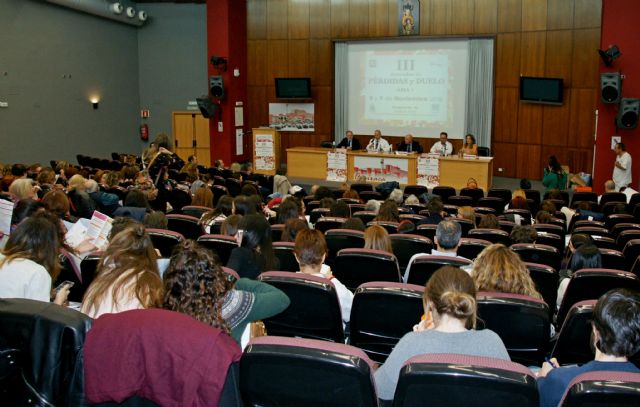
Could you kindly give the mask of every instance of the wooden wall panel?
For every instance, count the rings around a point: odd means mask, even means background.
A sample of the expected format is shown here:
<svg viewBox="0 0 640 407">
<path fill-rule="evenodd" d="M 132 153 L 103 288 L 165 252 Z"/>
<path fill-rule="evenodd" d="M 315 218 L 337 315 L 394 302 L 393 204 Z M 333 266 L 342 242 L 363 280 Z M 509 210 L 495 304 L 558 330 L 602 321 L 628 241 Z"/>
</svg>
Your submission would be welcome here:
<svg viewBox="0 0 640 407">
<path fill-rule="evenodd" d="M 266 63 L 267 69 L 267 78 L 286 77 L 288 74 L 288 48 L 289 42 L 285 40 L 273 40 L 267 42 L 267 60 L 261 63 Z M 267 80 L 268 83 L 273 81 Z"/>
<path fill-rule="evenodd" d="M 521 75 L 526 76 L 544 76 L 545 68 L 546 35 L 546 32 L 542 31 L 536 32 L 527 32 L 522 34 L 522 41 L 520 50 L 521 54 L 520 71 Z"/>
<path fill-rule="evenodd" d="M 515 143 L 517 139 L 518 121 L 518 88 L 496 88 L 494 107 L 494 129 L 493 142 L 504 142 Z"/>
<path fill-rule="evenodd" d="M 248 78 L 247 83 L 249 86 L 256 85 L 261 85 L 265 86 L 268 84 L 267 79 L 268 71 L 263 67 L 267 62 L 267 40 L 247 40 L 247 56 L 249 61 L 260 61 L 260 63 L 251 63 L 247 65 L 247 71 Z"/>
<path fill-rule="evenodd" d="M 600 47 L 600 29 L 586 29 L 584 30 L 574 30 L 574 37 L 573 59 L 572 70 L 572 87 L 579 88 L 592 87 L 595 81 L 599 81 L 598 71 L 600 58 L 597 51 Z"/>
<path fill-rule="evenodd" d="M 314 97 L 316 124 L 316 132 L 322 134 L 333 134 L 332 115 L 333 117 L 333 103 L 332 105 L 333 96 L 332 87 L 326 86 L 314 88 Z"/>
<path fill-rule="evenodd" d="M 522 0 L 498 0 L 498 32 L 517 32 L 521 31 L 522 15 Z"/>
<path fill-rule="evenodd" d="M 571 30 L 560 30 L 556 31 L 546 31 L 546 44 L 545 65 L 545 76 L 550 77 L 563 78 L 563 86 L 566 88 L 571 86 L 572 63 L 573 33 Z"/>
<path fill-rule="evenodd" d="M 495 78 L 494 82 L 496 87 L 505 86 L 511 86 L 515 87 L 519 86 L 520 67 L 521 57 L 521 33 L 508 33 L 506 34 L 498 34 L 496 40 L 496 59 Z"/>
<path fill-rule="evenodd" d="M 269 0 L 267 3 L 267 38 L 272 39 L 286 39 L 288 36 L 288 0 Z"/>
<path fill-rule="evenodd" d="M 574 28 L 599 28 L 601 24 L 602 0 L 575 0 L 574 13 Z"/>
<path fill-rule="evenodd" d="M 429 25 L 430 27 L 429 34 L 436 35 L 441 35 L 450 33 L 452 24 L 451 9 L 451 0 L 431 0 L 431 5 L 429 17 Z"/>
<path fill-rule="evenodd" d="M 328 86 L 332 86 L 333 82 L 333 47 L 330 40 L 319 39 L 321 40 L 310 40 L 309 65 L 310 63 L 310 75 L 313 87 L 323 85 Z"/>
<path fill-rule="evenodd" d="M 381 37 L 387 35 L 389 28 L 390 13 L 388 0 L 377 0 L 369 2 L 369 15 L 368 22 L 369 24 L 368 33 L 370 37 Z M 423 10 L 421 8 L 421 15 Z"/>
<path fill-rule="evenodd" d="M 517 144 L 516 161 L 515 163 L 516 167 L 515 173 L 517 178 L 538 179 L 542 177 L 541 152 L 541 146 L 539 145 Z"/>
<path fill-rule="evenodd" d="M 349 0 L 349 9 L 348 13 L 349 17 L 349 22 L 348 26 L 349 30 L 349 37 L 354 38 L 366 37 L 369 36 L 369 5 L 367 0 Z"/>
<path fill-rule="evenodd" d="M 349 0 L 331 0 L 331 19 L 330 17 L 331 35 L 332 38 L 347 38 L 349 35 L 349 25 L 350 21 L 349 8 Z M 327 20 L 325 24 L 329 23 Z"/>
<path fill-rule="evenodd" d="M 570 29 L 573 27 L 574 7 L 574 0 L 547 0 L 547 29 L 551 30 L 564 29 Z"/>
<path fill-rule="evenodd" d="M 288 3 L 288 35 L 290 39 L 308 39 L 310 30 L 310 19 L 309 21 L 310 13 L 309 0 L 296 0 L 298 1 Z"/>
<path fill-rule="evenodd" d="M 569 133 L 568 146 L 572 147 L 587 148 L 591 148 L 594 142 L 593 135 L 595 131 L 595 119 L 596 99 L 597 93 L 595 89 L 572 89 L 572 100 L 569 121 Z"/>
<path fill-rule="evenodd" d="M 248 123 L 248 127 L 252 129 L 264 125 L 268 125 L 268 105 L 266 92 L 268 87 L 260 86 L 248 86 L 248 99 L 250 102 L 247 107 Z"/>
<path fill-rule="evenodd" d="M 564 102 L 562 106 L 543 106 L 542 145 L 557 146 L 565 147 L 568 145 L 569 123 L 567 119 L 570 115 L 571 97 L 571 92 L 565 89 L 564 96 Z"/>
<path fill-rule="evenodd" d="M 255 0 L 247 3 L 247 36 L 248 40 L 261 39 L 266 39 L 267 35 L 267 0 Z"/>
<path fill-rule="evenodd" d="M 494 157 L 494 174 L 499 176 L 508 177 L 516 177 L 516 168 L 515 161 L 517 145 L 516 144 L 508 143 L 492 142 L 492 154 Z M 504 171 L 500 171 L 501 168 Z"/>
<path fill-rule="evenodd" d="M 542 128 L 543 106 L 539 104 L 525 103 L 520 103 L 518 110 L 518 123 L 517 140 L 519 143 L 532 144 L 540 144 L 542 140 Z"/>
<path fill-rule="evenodd" d="M 536 31 L 545 30 L 547 27 L 547 0 L 522 0 L 522 31 Z"/>
<path fill-rule="evenodd" d="M 331 38 L 331 24 L 329 23 L 331 19 L 331 2 L 328 0 L 317 1 L 315 0 L 309 3 L 310 38 Z"/>
<path fill-rule="evenodd" d="M 288 64 L 288 77 L 309 77 L 311 73 L 310 71 L 309 44 L 309 40 L 293 40 L 289 41 Z"/>
<path fill-rule="evenodd" d="M 451 17 L 451 33 L 461 34 L 474 33 L 474 19 L 475 7 L 474 0 L 451 0 L 450 10 L 455 10 L 455 18 Z M 449 12 L 453 15 L 452 11 Z"/>
<path fill-rule="evenodd" d="M 475 0 L 474 25 L 474 34 L 484 34 L 495 33 L 497 30 L 497 20 L 498 0 Z"/>
</svg>

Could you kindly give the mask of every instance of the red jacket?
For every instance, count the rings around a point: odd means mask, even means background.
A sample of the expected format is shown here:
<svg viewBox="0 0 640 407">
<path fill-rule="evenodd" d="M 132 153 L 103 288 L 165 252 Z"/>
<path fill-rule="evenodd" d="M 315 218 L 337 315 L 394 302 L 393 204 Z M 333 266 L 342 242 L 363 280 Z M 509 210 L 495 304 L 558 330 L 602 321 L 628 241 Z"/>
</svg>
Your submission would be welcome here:
<svg viewBox="0 0 640 407">
<path fill-rule="evenodd" d="M 210 327 L 186 315 L 175 312 L 157 309 L 131 310 L 115 314 L 106 314 L 96 320 L 87 336 L 84 349 L 85 383 L 86 398 L 89 403 L 115 402 L 120 403 L 132 396 L 142 397 L 164 406 L 212 406 L 218 404 L 230 364 L 240 359 L 241 351 L 236 342 L 220 329 Z"/>
</svg>

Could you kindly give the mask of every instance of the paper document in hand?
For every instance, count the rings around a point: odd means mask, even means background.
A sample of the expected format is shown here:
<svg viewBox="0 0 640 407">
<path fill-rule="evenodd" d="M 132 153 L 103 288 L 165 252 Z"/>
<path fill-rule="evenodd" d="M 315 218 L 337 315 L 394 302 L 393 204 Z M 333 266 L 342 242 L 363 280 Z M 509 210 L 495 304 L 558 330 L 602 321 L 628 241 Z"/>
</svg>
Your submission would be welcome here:
<svg viewBox="0 0 640 407">
<path fill-rule="evenodd" d="M 8 235 L 10 233 L 12 216 L 14 207 L 14 203 L 8 200 L 0 199 L 0 233 Z"/>
<path fill-rule="evenodd" d="M 95 210 L 90 221 L 90 225 L 87 234 L 90 239 L 92 244 L 100 249 L 104 248 L 106 245 L 108 236 L 110 231 L 111 231 L 113 219 L 106 215 Z"/>
</svg>

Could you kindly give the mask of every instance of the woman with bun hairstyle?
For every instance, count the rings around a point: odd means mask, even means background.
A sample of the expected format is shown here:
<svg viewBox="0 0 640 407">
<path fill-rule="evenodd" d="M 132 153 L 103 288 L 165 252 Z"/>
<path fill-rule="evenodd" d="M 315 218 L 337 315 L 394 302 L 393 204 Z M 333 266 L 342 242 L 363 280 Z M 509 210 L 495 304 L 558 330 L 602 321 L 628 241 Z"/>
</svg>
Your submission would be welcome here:
<svg viewBox="0 0 640 407">
<path fill-rule="evenodd" d="M 453 353 L 511 360 L 502 341 L 496 333 L 488 329 L 475 331 L 477 306 L 475 297 L 476 293 L 474 282 L 468 274 L 458 268 L 447 266 L 438 270 L 428 281 L 423 296 L 423 303 L 425 314 L 431 314 L 434 328 L 426 329 L 423 323 L 418 324 L 412 332 L 405 334 L 398 343 L 385 362 L 375 373 L 375 379 L 378 397 L 384 400 L 393 400 L 400 371 L 404 363 L 412 357 L 425 354 Z"/>
<path fill-rule="evenodd" d="M 101 257 L 97 267 L 97 276 L 88 288 L 83 299 L 81 311 L 93 318 L 97 318 L 101 315 L 107 313 L 114 313 L 137 309 L 161 307 L 163 296 L 163 285 L 157 265 L 157 256 L 150 238 L 141 224 L 134 224 L 117 233 L 110 241 L 109 245 Z"/>
</svg>

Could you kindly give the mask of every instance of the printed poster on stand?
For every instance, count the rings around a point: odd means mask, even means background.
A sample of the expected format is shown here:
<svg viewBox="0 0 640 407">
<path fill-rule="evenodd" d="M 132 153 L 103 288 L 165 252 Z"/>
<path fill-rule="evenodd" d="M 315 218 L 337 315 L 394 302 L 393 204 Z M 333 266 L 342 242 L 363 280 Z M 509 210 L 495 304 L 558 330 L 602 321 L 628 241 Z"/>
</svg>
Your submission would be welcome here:
<svg viewBox="0 0 640 407">
<path fill-rule="evenodd" d="M 254 148 L 255 164 L 256 170 L 263 170 L 270 171 L 275 169 L 275 156 L 273 135 L 265 133 L 266 134 L 255 134 L 255 144 Z"/>
<path fill-rule="evenodd" d="M 327 152 L 327 175 L 326 180 L 329 181 L 342 182 L 346 182 L 347 178 L 347 158 L 346 149 L 339 149 L 334 152 Z"/>
<path fill-rule="evenodd" d="M 428 153 L 430 154 L 422 154 L 417 161 L 417 184 L 426 186 L 431 188 L 439 185 L 439 159 L 440 155 L 438 154 Z"/>
</svg>

